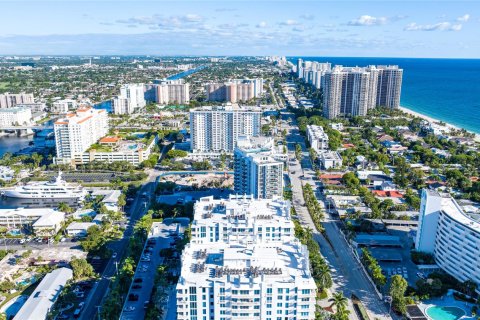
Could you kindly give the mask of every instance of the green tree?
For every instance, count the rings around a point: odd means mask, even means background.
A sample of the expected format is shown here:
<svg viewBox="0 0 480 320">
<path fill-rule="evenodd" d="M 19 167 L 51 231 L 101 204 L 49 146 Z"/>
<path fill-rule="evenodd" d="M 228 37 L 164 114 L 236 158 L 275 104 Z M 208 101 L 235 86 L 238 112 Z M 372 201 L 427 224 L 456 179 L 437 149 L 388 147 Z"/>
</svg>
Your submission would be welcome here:
<svg viewBox="0 0 480 320">
<path fill-rule="evenodd" d="M 406 280 L 400 275 L 394 275 L 391 281 L 389 293 L 392 298 L 392 307 L 396 310 L 402 314 L 406 314 L 406 307 L 405 294 L 408 284 Z"/>
<path fill-rule="evenodd" d="M 343 294 L 343 292 L 335 292 L 329 300 L 330 303 L 331 301 L 331 306 L 335 307 L 337 311 L 346 309 L 348 304 L 348 300 Z"/>
<path fill-rule="evenodd" d="M 74 277 L 75 281 L 76 280 L 93 277 L 95 274 L 93 267 L 88 263 L 86 259 L 80 258 L 73 258 L 70 263 L 71 266 L 73 271 Z"/>
</svg>

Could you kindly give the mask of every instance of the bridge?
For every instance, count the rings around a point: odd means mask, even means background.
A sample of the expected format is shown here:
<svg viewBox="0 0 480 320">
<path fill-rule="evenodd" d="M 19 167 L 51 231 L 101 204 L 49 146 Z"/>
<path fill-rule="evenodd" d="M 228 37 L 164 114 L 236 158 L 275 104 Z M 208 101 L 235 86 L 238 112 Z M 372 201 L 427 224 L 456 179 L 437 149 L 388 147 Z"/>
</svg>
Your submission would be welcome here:
<svg viewBox="0 0 480 320">
<path fill-rule="evenodd" d="M 49 129 L 53 130 L 54 127 L 52 126 L 46 126 L 32 125 L 28 125 L 26 126 L 0 126 L 0 130 L 29 130 L 27 129 L 34 130 L 44 130 Z"/>
</svg>

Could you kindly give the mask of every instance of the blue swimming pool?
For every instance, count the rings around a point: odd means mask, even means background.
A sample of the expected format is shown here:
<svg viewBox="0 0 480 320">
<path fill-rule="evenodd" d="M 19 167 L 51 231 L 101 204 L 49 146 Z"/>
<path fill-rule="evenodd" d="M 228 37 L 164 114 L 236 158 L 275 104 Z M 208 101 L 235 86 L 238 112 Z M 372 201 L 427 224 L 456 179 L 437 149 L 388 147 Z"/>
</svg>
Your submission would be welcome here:
<svg viewBox="0 0 480 320">
<path fill-rule="evenodd" d="M 21 231 L 17 229 L 13 229 L 15 230 L 10 230 L 8 233 L 8 234 L 13 236 L 17 236 L 21 235 Z"/>
<path fill-rule="evenodd" d="M 426 309 L 426 313 L 429 318 L 433 320 L 457 320 L 464 316 L 466 314 L 465 311 L 460 308 L 456 307 L 446 307 L 434 306 Z"/>
<path fill-rule="evenodd" d="M 138 146 L 139 145 L 136 144 L 128 146 L 128 149 L 132 150 L 136 150 Z"/>
</svg>

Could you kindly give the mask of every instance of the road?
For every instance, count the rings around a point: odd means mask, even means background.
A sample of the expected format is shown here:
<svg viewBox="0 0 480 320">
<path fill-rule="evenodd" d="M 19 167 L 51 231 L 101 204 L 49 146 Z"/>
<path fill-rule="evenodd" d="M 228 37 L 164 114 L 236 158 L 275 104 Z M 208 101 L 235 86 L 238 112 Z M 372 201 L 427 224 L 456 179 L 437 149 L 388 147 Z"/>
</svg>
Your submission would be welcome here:
<svg viewBox="0 0 480 320">
<path fill-rule="evenodd" d="M 122 238 L 109 246 L 109 248 L 118 253 L 115 259 L 110 259 L 101 277 L 100 281 L 97 282 L 86 302 L 85 308 L 80 317 L 81 320 L 90 320 L 96 318 L 98 309 L 101 305 L 106 294 L 112 277 L 116 271 L 116 264 L 124 258 L 129 239 L 133 232 L 133 227 L 137 220 L 145 214 L 148 208 L 146 200 L 141 198 L 142 193 L 153 194 L 155 188 L 156 180 L 160 173 L 160 172 L 151 170 L 146 182 L 137 193 L 136 197 L 130 209 L 130 219 Z"/>
<path fill-rule="evenodd" d="M 387 306 L 378 298 L 372 285 L 362 271 L 362 267 L 355 259 L 351 250 L 343 235 L 337 227 L 335 218 L 327 214 L 323 223 L 330 244 L 322 234 L 317 231 L 307 209 L 304 205 L 302 186 L 308 183 L 316 190 L 318 185 L 315 177 L 315 173 L 312 168 L 304 141 L 296 125 L 289 125 L 287 128 L 287 142 L 290 160 L 295 157 L 295 144 L 301 144 L 303 157 L 301 164 L 297 161 L 289 161 L 289 176 L 292 184 L 293 200 L 293 204 L 298 214 L 299 220 L 304 227 L 308 227 L 314 230 L 313 235 L 315 240 L 319 243 L 322 254 L 329 265 L 331 270 L 332 279 L 334 284 L 331 289 L 334 291 L 343 291 L 344 295 L 349 298 L 354 294 L 360 298 L 368 313 L 371 319 L 392 319 L 388 314 Z M 350 319 L 356 318 L 352 305 L 349 299 Z M 324 203 L 317 193 L 317 198 L 324 209 Z"/>
</svg>

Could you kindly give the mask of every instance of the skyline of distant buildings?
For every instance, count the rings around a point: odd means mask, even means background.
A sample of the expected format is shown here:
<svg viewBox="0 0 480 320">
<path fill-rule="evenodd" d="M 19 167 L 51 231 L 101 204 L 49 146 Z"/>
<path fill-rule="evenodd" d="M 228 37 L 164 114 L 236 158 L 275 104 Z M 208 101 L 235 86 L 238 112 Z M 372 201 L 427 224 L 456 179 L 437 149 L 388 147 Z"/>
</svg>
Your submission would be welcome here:
<svg viewBox="0 0 480 320">
<path fill-rule="evenodd" d="M 262 78 L 258 78 L 254 79 L 233 79 L 226 82 L 218 83 L 208 83 L 205 85 L 206 99 L 208 101 L 225 102 L 236 103 L 249 101 L 260 96 L 263 92 L 263 84 L 264 82 Z"/>
<path fill-rule="evenodd" d="M 4 94 L 0 94 L 0 108 L 10 108 L 15 106 L 18 104 L 31 104 L 35 102 L 34 99 L 34 95 L 31 93 L 21 93 L 17 94 L 5 93 Z"/>
<path fill-rule="evenodd" d="M 369 110 L 377 107 L 398 108 L 400 104 L 400 100 L 403 72 L 398 66 L 384 66 L 352 67 L 346 67 L 339 65 L 333 66 L 329 63 L 321 63 L 313 61 L 305 61 L 298 59 L 296 67 L 297 77 L 323 91 L 323 114 L 325 118 L 332 119 L 340 117 L 365 116 Z"/>
</svg>

